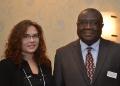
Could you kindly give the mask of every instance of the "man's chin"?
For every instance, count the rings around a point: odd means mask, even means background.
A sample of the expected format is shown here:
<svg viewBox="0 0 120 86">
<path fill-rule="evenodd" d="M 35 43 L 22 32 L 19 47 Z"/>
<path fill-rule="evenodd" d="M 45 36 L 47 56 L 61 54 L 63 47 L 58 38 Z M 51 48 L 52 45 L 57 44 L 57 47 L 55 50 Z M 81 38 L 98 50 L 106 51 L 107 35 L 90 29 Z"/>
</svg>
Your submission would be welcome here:
<svg viewBox="0 0 120 86">
<path fill-rule="evenodd" d="M 90 36 L 86 36 L 85 35 L 84 40 L 88 41 L 92 41 L 94 37 L 89 35 Z"/>
<path fill-rule="evenodd" d="M 92 45 L 95 41 L 94 42 L 93 38 L 89 37 L 84 38 L 86 39 L 81 39 L 82 41 L 88 45 Z"/>
</svg>

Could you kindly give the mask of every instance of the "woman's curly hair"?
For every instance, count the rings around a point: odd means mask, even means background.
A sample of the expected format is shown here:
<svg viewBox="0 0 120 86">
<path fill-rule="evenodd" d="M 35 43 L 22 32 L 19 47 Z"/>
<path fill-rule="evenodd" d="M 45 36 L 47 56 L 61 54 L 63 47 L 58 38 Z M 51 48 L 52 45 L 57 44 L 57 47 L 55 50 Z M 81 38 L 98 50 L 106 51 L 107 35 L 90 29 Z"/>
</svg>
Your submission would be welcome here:
<svg viewBox="0 0 120 86">
<path fill-rule="evenodd" d="M 26 32 L 29 26 L 33 26 L 37 29 L 39 37 L 39 45 L 37 49 L 34 54 L 34 57 L 36 58 L 34 58 L 36 62 L 41 64 L 42 65 L 46 66 L 47 68 L 51 70 L 51 63 L 49 59 L 47 58 L 46 51 L 46 47 L 43 35 L 42 27 L 38 24 L 37 23 L 30 20 L 24 20 L 20 22 L 14 26 L 8 39 L 8 41 L 5 52 L 5 57 L 11 60 L 16 64 L 19 65 L 21 63 L 23 55 L 22 54 L 22 40 L 24 36 L 24 35 Z"/>
</svg>

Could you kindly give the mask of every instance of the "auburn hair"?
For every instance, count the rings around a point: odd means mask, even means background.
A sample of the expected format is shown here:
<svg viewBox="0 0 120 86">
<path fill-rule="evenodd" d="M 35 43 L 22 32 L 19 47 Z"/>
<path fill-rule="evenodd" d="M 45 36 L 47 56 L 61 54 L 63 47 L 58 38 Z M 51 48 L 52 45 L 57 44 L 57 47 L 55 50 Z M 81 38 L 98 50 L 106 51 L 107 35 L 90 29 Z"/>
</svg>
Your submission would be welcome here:
<svg viewBox="0 0 120 86">
<path fill-rule="evenodd" d="M 41 64 L 42 65 L 46 66 L 47 68 L 51 70 L 51 63 L 46 54 L 46 47 L 43 35 L 42 27 L 38 24 L 37 23 L 30 20 L 24 20 L 20 22 L 14 26 L 12 30 L 8 39 L 8 41 L 5 52 L 5 57 L 11 60 L 17 65 L 19 65 L 21 63 L 23 55 L 22 54 L 22 40 L 24 36 L 24 35 L 26 32 L 28 28 L 28 27 L 33 26 L 35 27 L 38 32 L 39 38 L 39 45 L 37 49 L 34 54 L 34 57 L 36 58 L 34 58 L 36 62 Z"/>
</svg>

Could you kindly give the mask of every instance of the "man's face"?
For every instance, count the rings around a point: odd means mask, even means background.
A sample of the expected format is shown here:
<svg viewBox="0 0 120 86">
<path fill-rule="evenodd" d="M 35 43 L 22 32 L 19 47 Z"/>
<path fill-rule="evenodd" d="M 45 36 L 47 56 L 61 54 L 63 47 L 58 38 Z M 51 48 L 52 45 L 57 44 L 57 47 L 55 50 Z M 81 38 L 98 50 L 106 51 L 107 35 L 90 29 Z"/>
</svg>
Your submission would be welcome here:
<svg viewBox="0 0 120 86">
<path fill-rule="evenodd" d="M 85 11 L 81 13 L 78 18 L 77 27 L 77 33 L 80 39 L 87 44 L 90 45 L 97 41 L 101 36 L 103 24 L 102 23 L 100 15 L 97 14 L 99 13 L 93 12 L 88 11 L 90 12 L 87 11 Z"/>
</svg>

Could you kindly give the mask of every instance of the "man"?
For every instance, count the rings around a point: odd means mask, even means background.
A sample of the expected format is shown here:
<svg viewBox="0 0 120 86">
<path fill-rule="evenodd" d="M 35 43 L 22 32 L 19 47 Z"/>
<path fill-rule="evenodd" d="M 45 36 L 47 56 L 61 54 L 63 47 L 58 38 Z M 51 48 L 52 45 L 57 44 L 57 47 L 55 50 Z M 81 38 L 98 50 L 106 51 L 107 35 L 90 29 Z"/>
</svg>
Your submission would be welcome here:
<svg viewBox="0 0 120 86">
<path fill-rule="evenodd" d="M 102 29 L 103 25 L 103 18 L 101 14 L 97 9 L 92 8 L 88 8 L 84 10 L 79 14 L 77 22 L 77 32 L 79 39 L 57 50 L 55 58 L 54 73 L 54 75 L 56 86 L 120 86 L 120 45 L 111 41 L 101 38 Z M 87 49 L 90 48 L 89 50 Z"/>
</svg>

